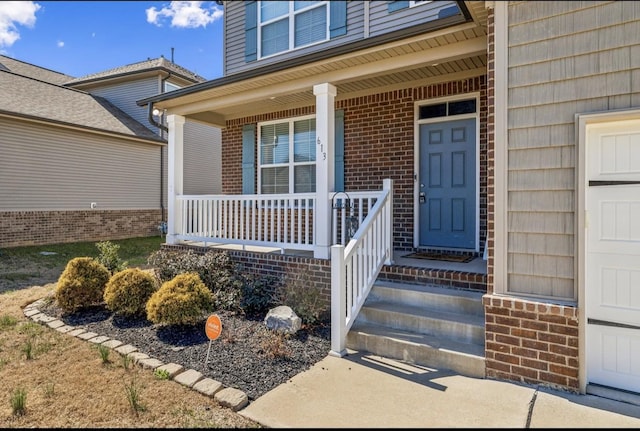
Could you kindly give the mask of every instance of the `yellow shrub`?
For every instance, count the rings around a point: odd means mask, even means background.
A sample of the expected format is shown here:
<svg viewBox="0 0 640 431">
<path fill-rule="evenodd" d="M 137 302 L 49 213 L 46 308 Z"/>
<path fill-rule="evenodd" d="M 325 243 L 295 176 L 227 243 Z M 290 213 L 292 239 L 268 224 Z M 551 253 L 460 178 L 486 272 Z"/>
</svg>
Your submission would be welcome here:
<svg viewBox="0 0 640 431">
<path fill-rule="evenodd" d="M 157 289 L 156 278 L 149 273 L 138 268 L 129 268 L 116 273 L 112 276 L 105 287 L 104 298 L 107 308 L 117 314 L 128 316 L 143 315 L 145 312 L 145 307 L 148 300 Z"/>
<path fill-rule="evenodd" d="M 146 305 L 147 319 L 154 323 L 161 324 L 195 324 L 204 318 L 206 312 L 211 311 L 214 301 L 214 296 L 201 280 L 197 273 L 184 273 L 178 275 L 171 280 L 164 282 L 158 291 L 153 294 Z"/>
<path fill-rule="evenodd" d="M 89 257 L 78 257 L 69 261 L 58 280 L 55 295 L 56 302 L 60 308 L 67 312 L 72 312 L 81 308 L 101 303 L 103 300 L 103 295 L 106 284 L 109 280 L 110 274 L 106 267 Z"/>
</svg>

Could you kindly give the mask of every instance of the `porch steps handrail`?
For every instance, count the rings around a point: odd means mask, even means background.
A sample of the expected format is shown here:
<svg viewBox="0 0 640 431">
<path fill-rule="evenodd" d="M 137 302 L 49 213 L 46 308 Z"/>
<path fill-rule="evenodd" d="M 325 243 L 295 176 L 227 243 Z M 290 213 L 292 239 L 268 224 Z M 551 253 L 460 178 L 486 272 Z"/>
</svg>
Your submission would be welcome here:
<svg viewBox="0 0 640 431">
<path fill-rule="evenodd" d="M 393 197 L 393 181 L 386 178 L 383 182 L 383 189 L 375 203 L 347 245 L 338 244 L 331 246 L 331 349 L 330 354 L 334 356 L 344 356 L 346 352 L 346 337 L 384 264 L 391 264 L 393 253 L 393 217 L 392 213 Z"/>
</svg>

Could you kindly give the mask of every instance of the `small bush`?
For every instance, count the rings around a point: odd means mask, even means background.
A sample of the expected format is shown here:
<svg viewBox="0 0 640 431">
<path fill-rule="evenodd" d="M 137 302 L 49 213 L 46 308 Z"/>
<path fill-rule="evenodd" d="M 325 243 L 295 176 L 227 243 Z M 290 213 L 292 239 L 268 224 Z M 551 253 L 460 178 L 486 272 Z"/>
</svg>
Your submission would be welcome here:
<svg viewBox="0 0 640 431">
<path fill-rule="evenodd" d="M 292 351 L 286 342 L 286 335 L 280 332 L 269 332 L 267 336 L 262 340 L 260 345 L 262 354 L 269 359 L 282 359 L 291 357 Z"/>
<path fill-rule="evenodd" d="M 273 276 L 259 276 L 251 274 L 243 278 L 241 306 L 245 314 L 250 315 L 257 315 L 266 314 L 270 308 L 276 305 L 277 300 L 278 282 L 277 278 Z"/>
<path fill-rule="evenodd" d="M 117 314 L 125 316 L 131 316 L 144 315 L 146 303 L 152 295 L 157 289 L 156 279 L 149 273 L 138 268 L 130 268 L 121 271 L 112 276 L 106 285 L 103 298 L 106 304 L 107 308 Z"/>
<path fill-rule="evenodd" d="M 110 274 L 106 267 L 93 259 L 89 257 L 78 257 L 69 261 L 58 280 L 55 296 L 58 306 L 66 312 L 72 312 L 81 308 L 97 304 L 102 302 L 105 287 L 110 278 Z"/>
<path fill-rule="evenodd" d="M 211 311 L 214 301 L 214 296 L 207 288 L 196 273 L 187 273 L 178 275 L 171 280 L 163 283 L 159 290 L 154 293 L 146 304 L 147 319 L 154 323 L 168 325 L 187 325 L 197 323 L 204 318 L 205 313 Z"/>
<path fill-rule="evenodd" d="M 321 296 L 321 290 L 309 280 L 309 276 L 306 272 L 288 276 L 284 284 L 278 289 L 277 296 L 277 303 L 289 306 L 302 320 L 303 324 L 312 326 L 322 322 L 328 318 L 329 311 Z"/>
<path fill-rule="evenodd" d="M 199 254 L 192 250 L 183 251 L 160 249 L 149 256 L 148 263 L 155 268 L 156 275 L 161 283 L 171 280 L 180 274 L 189 273 L 197 273 L 204 284 L 215 296 L 215 309 L 237 311 L 241 310 L 242 290 L 243 284 L 236 268 L 226 251 L 209 251 L 203 254 Z"/>
<path fill-rule="evenodd" d="M 120 258 L 118 253 L 121 246 L 108 241 L 103 241 L 95 244 L 99 251 L 100 252 L 98 256 L 95 260 L 105 266 L 112 275 L 127 268 L 128 262 L 124 261 Z"/>
</svg>

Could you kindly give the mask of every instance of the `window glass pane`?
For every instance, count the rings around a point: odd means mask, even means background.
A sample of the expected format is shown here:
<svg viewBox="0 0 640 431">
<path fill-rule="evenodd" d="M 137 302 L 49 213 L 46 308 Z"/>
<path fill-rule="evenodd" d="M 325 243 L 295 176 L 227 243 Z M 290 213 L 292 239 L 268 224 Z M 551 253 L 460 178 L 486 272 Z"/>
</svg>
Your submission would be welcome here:
<svg viewBox="0 0 640 431">
<path fill-rule="evenodd" d="M 285 19 L 266 25 L 261 28 L 261 55 L 266 56 L 280 52 L 285 51 L 289 49 L 288 23 L 288 19 Z"/>
<path fill-rule="evenodd" d="M 279 123 L 277 124 L 273 124 L 261 126 L 261 137 L 260 144 L 261 156 L 260 163 L 263 164 L 289 163 L 289 123 Z"/>
<path fill-rule="evenodd" d="M 318 1 L 294 1 L 294 10 L 297 11 L 313 5 L 316 4 L 321 3 Z"/>
<path fill-rule="evenodd" d="M 309 120 L 296 121 L 294 124 L 294 162 L 304 162 L 315 161 L 316 157 L 315 140 L 315 119 L 307 119 Z"/>
<path fill-rule="evenodd" d="M 289 10 L 288 2 L 278 1 L 260 1 L 260 12 L 261 22 L 263 23 L 278 17 L 288 14 Z"/>
<path fill-rule="evenodd" d="M 295 20 L 295 47 L 301 46 L 326 39 L 326 31 L 327 27 L 326 22 L 327 17 L 326 10 L 326 5 L 306 11 L 296 15 Z"/>
<path fill-rule="evenodd" d="M 437 117 L 446 116 L 446 103 L 441 103 L 443 104 L 429 105 L 425 106 L 421 106 L 419 110 L 419 119 L 433 118 Z"/>
<path fill-rule="evenodd" d="M 289 167 L 273 167 L 271 168 L 262 168 L 261 175 L 261 193 L 266 194 L 270 194 L 289 193 Z"/>
<path fill-rule="evenodd" d="M 316 170 L 315 163 L 311 165 L 303 165 L 295 166 L 294 171 L 294 193 L 300 193 L 315 192 L 316 188 L 316 183 L 315 176 Z"/>
<path fill-rule="evenodd" d="M 458 101 L 449 103 L 449 115 L 455 115 L 469 113 L 476 113 L 476 99 L 472 99 L 470 100 Z"/>
</svg>

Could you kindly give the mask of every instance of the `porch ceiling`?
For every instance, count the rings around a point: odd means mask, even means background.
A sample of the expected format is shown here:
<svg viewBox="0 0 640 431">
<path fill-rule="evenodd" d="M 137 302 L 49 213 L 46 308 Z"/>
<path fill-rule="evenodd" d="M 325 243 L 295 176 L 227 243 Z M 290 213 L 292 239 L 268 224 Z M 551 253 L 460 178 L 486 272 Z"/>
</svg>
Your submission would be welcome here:
<svg viewBox="0 0 640 431">
<path fill-rule="evenodd" d="M 474 21 L 370 48 L 264 75 L 154 103 L 156 107 L 167 109 L 169 114 L 183 115 L 190 119 L 224 127 L 225 121 L 241 117 L 311 105 L 315 103 L 312 86 L 328 81 L 337 87 L 337 99 L 349 98 L 406 87 L 413 84 L 422 85 L 475 76 L 486 73 L 486 9 L 483 1 L 466 2 Z"/>
</svg>

